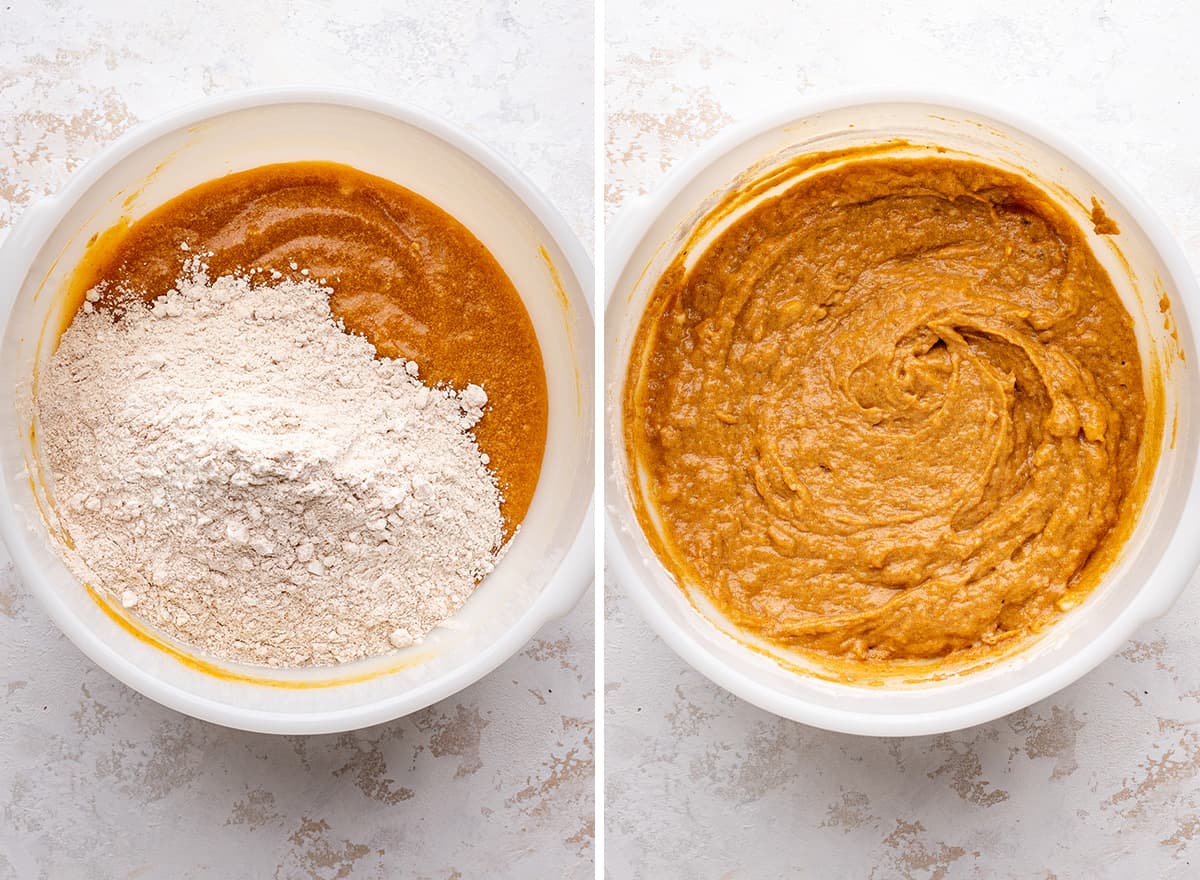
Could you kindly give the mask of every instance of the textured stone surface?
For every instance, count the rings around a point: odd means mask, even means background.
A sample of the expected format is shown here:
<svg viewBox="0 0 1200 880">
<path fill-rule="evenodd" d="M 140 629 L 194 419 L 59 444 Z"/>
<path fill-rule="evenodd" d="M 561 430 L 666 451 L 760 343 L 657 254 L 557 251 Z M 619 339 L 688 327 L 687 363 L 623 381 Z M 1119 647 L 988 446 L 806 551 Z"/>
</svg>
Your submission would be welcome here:
<svg viewBox="0 0 1200 880">
<path fill-rule="evenodd" d="M 1071 688 L 1014 716 L 952 735 L 902 740 L 867 739 L 821 732 L 773 717 L 727 694 L 684 665 L 647 627 L 625 596 L 609 587 L 606 664 L 607 869 L 610 877 L 738 879 L 787 877 L 838 878 L 1194 878 L 1200 860 L 1200 652 L 1200 589 L 1191 588 L 1167 619 L 1144 628 L 1122 652 Z M 919 4 L 772 2 L 697 4 L 680 0 L 609 0 L 606 99 L 608 115 L 606 197 L 610 217 L 626 201 L 655 187 L 668 169 L 726 126 L 804 97 L 867 87 L 946 89 L 1002 103 L 1074 138 L 1115 168 L 1151 202 L 1200 266 L 1200 138 L 1194 68 L 1200 9 L 1182 4 L 1017 0 L 999 5 L 936 0 Z"/>
<path fill-rule="evenodd" d="M 457 696 L 400 721 L 341 736 L 280 738 L 234 732 L 181 716 L 135 694 L 84 659 L 27 595 L 0 550 L 0 878 L 148 878 L 357 878 L 592 877 L 593 762 L 591 597 L 493 674 Z M 149 4 L 71 0 L 15 0 L 0 5 L 0 226 L 5 229 L 29 201 L 58 188 L 70 171 L 135 122 L 204 96 L 252 86 L 312 82 L 369 89 L 426 107 L 463 125 L 509 158 L 546 191 L 588 245 L 592 239 L 592 10 L 573 2 L 441 2 L 386 4 L 372 2 Z"/>
</svg>

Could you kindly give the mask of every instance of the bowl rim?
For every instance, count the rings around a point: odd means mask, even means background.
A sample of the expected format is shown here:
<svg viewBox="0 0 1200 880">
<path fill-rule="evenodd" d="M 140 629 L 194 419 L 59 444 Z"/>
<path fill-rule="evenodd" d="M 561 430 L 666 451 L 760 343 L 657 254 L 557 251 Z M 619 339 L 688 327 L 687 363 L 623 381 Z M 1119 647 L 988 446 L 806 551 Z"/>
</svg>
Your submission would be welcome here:
<svg viewBox="0 0 1200 880">
<path fill-rule="evenodd" d="M 577 531 L 557 567 L 548 573 L 544 588 L 523 615 L 488 648 L 453 669 L 419 686 L 357 706 L 328 710 L 265 711 L 187 692 L 140 668 L 82 623 L 45 579 L 32 557 L 26 532 L 13 514 L 8 475 L 0 473 L 0 534 L 20 578 L 62 632 L 92 661 L 128 686 L 163 705 L 205 721 L 253 732 L 284 734 L 317 734 L 353 730 L 402 717 L 450 696 L 483 678 L 525 646 L 543 625 L 568 613 L 578 602 L 593 581 L 595 496 L 594 485 Z M 594 272 L 581 241 L 546 195 L 508 159 L 468 131 L 425 109 L 357 89 L 322 86 L 292 85 L 243 90 L 188 103 L 132 127 L 75 170 L 57 192 L 27 205 L 0 246 L 0 329 L 7 327 L 11 309 L 36 254 L 76 201 L 124 158 L 161 137 L 223 115 L 253 108 L 293 103 L 348 107 L 387 116 L 436 136 L 485 168 L 534 213 L 563 255 L 584 296 L 580 317 L 594 325 Z M 586 415 L 595 409 L 590 386 L 583 388 Z M 594 440 L 594 417 L 585 423 Z M 585 448 L 594 456 L 594 442 Z"/>
<path fill-rule="evenodd" d="M 1200 518 L 1200 455 L 1190 473 L 1190 486 L 1183 510 L 1159 562 L 1121 613 L 1106 625 L 1096 639 L 1041 674 L 997 694 L 942 710 L 881 714 L 819 705 L 798 696 L 786 695 L 721 661 L 697 636 L 678 626 L 639 576 L 620 539 L 611 502 L 605 509 L 605 559 L 619 583 L 657 634 L 689 665 L 729 692 L 766 711 L 808 725 L 842 733 L 875 736 L 912 736 L 945 733 L 991 721 L 1044 699 L 1083 677 L 1125 644 L 1139 626 L 1164 614 L 1185 590 L 1200 565 L 1200 543 L 1190 539 L 1180 524 Z M 629 264 L 661 212 L 708 166 L 744 143 L 777 127 L 820 113 L 883 104 L 925 105 L 994 120 L 1057 151 L 1107 188 L 1142 228 L 1167 270 L 1177 294 L 1172 300 L 1173 308 L 1183 310 L 1193 327 L 1200 323 L 1200 289 L 1181 246 L 1164 223 L 1120 175 L 1070 141 L 1026 117 L 986 101 L 945 92 L 877 89 L 835 92 L 795 102 L 729 127 L 675 166 L 648 196 L 635 197 L 616 217 L 606 244 L 604 347 L 607 355 L 614 331 L 607 319 L 622 274 L 643 268 Z M 611 432 L 622 417 L 604 413 L 605 486 L 609 491 L 626 492 L 623 470 L 607 456 L 623 454 L 623 445 Z M 611 364 L 605 356 L 604 398 L 607 402 L 612 388 L 623 385 L 626 365 Z M 853 685 L 822 682 L 823 687 L 858 691 Z M 1199 431 L 1190 444 L 1200 449 Z"/>
</svg>

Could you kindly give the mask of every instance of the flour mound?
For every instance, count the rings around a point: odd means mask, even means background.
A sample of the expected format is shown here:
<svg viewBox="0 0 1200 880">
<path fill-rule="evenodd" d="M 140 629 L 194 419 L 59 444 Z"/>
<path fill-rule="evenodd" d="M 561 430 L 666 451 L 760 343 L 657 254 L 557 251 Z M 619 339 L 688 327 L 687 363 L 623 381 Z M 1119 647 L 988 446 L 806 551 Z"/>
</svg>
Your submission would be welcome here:
<svg viewBox="0 0 1200 880">
<path fill-rule="evenodd" d="M 476 385 L 459 392 L 423 385 L 415 362 L 377 358 L 369 341 L 346 333 L 329 312 L 328 289 L 315 282 L 274 281 L 253 286 L 247 277 L 206 278 L 202 266 L 151 305 L 127 305 L 118 319 L 93 307 L 81 309 L 41 378 L 37 398 L 43 447 L 52 473 L 60 523 L 75 544 L 65 555 L 78 575 L 165 632 L 218 657 L 275 666 L 330 665 L 410 645 L 455 612 L 494 566 L 502 539 L 501 494 L 470 430 L 482 417 L 488 396 Z"/>
</svg>

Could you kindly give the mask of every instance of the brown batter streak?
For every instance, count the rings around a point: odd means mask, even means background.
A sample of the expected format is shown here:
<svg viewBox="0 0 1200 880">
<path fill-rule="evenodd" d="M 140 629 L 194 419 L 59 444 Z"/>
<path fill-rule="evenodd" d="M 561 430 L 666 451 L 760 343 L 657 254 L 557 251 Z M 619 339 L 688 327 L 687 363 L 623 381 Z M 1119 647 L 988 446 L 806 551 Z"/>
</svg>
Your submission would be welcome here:
<svg viewBox="0 0 1200 880">
<path fill-rule="evenodd" d="M 1098 200 L 1092 196 L 1091 203 L 1092 207 L 1091 218 L 1094 230 L 1099 235 L 1117 235 L 1121 233 L 1118 224 L 1107 215 Z"/>
<path fill-rule="evenodd" d="M 286 163 L 232 174 L 185 192 L 114 236 L 102 235 L 81 266 L 87 276 L 74 285 L 81 290 L 107 282 L 100 306 L 112 308 L 119 300 L 118 287 L 153 299 L 171 289 L 187 258 L 206 251 L 210 277 L 261 267 L 297 280 L 322 278 L 332 288 L 331 309 L 350 332 L 364 334 L 381 356 L 410 358 L 420 364 L 422 381 L 461 387 L 479 383 L 489 395 L 489 408 L 474 432 L 482 451 L 488 454 L 502 490 L 506 540 L 525 516 L 538 481 L 546 436 L 548 399 L 541 353 L 531 321 L 515 288 L 489 251 L 459 222 L 427 200 L 398 185 L 345 166 L 326 163 Z"/>
<path fill-rule="evenodd" d="M 1139 461 L 1148 401 L 1132 321 L 1077 225 L 1040 189 L 1008 172 L 963 159 L 860 159 L 814 173 L 740 217 L 686 271 L 683 256 L 660 278 L 640 327 L 626 388 L 627 455 L 646 475 L 646 497 L 664 523 L 655 550 L 681 581 L 700 587 L 737 625 L 835 668 L 884 673 L 905 664 L 987 657 L 1044 627 L 1095 585 L 1131 527 L 1155 461 Z M 653 519 L 641 509 L 642 525 L 654 535 Z"/>
</svg>

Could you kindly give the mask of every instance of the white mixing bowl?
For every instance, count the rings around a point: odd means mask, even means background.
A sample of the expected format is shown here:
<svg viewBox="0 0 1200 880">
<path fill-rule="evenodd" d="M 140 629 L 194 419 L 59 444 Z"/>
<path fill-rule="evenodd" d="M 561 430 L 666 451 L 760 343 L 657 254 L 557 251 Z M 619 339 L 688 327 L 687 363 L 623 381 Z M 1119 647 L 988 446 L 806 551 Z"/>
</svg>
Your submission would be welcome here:
<svg viewBox="0 0 1200 880">
<path fill-rule="evenodd" d="M 540 627 L 573 607 L 591 580 L 593 565 L 593 324 L 590 307 L 592 269 L 577 239 L 545 197 L 510 164 L 475 139 L 431 115 L 361 94 L 337 90 L 284 89 L 236 95 L 181 110 L 128 133 L 76 173 L 59 194 L 29 207 L 0 251 L 0 532 L 25 583 L 60 627 L 89 657 L 122 681 L 167 706 L 206 720 L 249 730 L 282 733 L 316 733 L 351 729 L 399 717 L 448 696 L 482 677 L 520 649 Z M 219 176 L 265 164 L 301 160 L 338 161 L 396 182 L 431 200 L 467 226 L 500 262 L 525 302 L 542 349 L 549 394 L 549 426 L 542 474 L 530 510 L 508 553 L 446 627 L 435 630 L 421 645 L 387 656 L 325 668 L 279 671 L 214 660 L 151 631 L 85 588 L 60 560 L 38 508 L 53 504 L 52 489 L 37 466 L 39 452 L 31 421 L 31 378 L 52 352 L 62 320 L 62 288 L 92 238 L 124 218 L 135 220 L 181 192 Z"/>
<path fill-rule="evenodd" d="M 828 100 L 790 109 L 724 134 L 676 171 L 654 195 L 626 211 L 608 244 L 609 299 L 605 316 L 606 554 L 611 573 L 631 595 L 657 632 L 692 666 L 729 691 L 769 711 L 822 728 L 869 735 L 913 735 L 943 732 L 981 723 L 1029 705 L 1075 681 L 1119 648 L 1138 626 L 1168 611 L 1200 563 L 1200 482 L 1197 471 L 1200 448 L 1200 356 L 1193 327 L 1200 321 L 1200 293 L 1183 254 L 1161 223 L 1119 177 L 1056 136 L 1000 112 L 941 98 L 878 96 L 870 99 Z M 939 147 L 1026 174 L 1058 198 L 1084 231 L 1134 319 L 1147 377 L 1161 370 L 1165 396 L 1165 418 L 1160 461 L 1138 524 L 1112 569 L 1092 594 L 1027 649 L 991 667 L 938 682 L 906 686 L 869 687 L 835 683 L 795 671 L 805 660 L 738 629 L 693 588 L 690 601 L 653 552 L 634 514 L 623 437 L 622 395 L 634 333 L 659 274 L 673 260 L 699 220 L 727 194 L 788 160 L 807 153 L 878 144 L 897 138 L 910 144 L 894 148 L 908 155 L 928 153 Z M 1094 235 L 1089 214 L 1093 195 L 1121 228 L 1118 236 Z M 1168 314 L 1159 313 L 1159 300 L 1165 293 L 1171 305 Z"/>
</svg>

